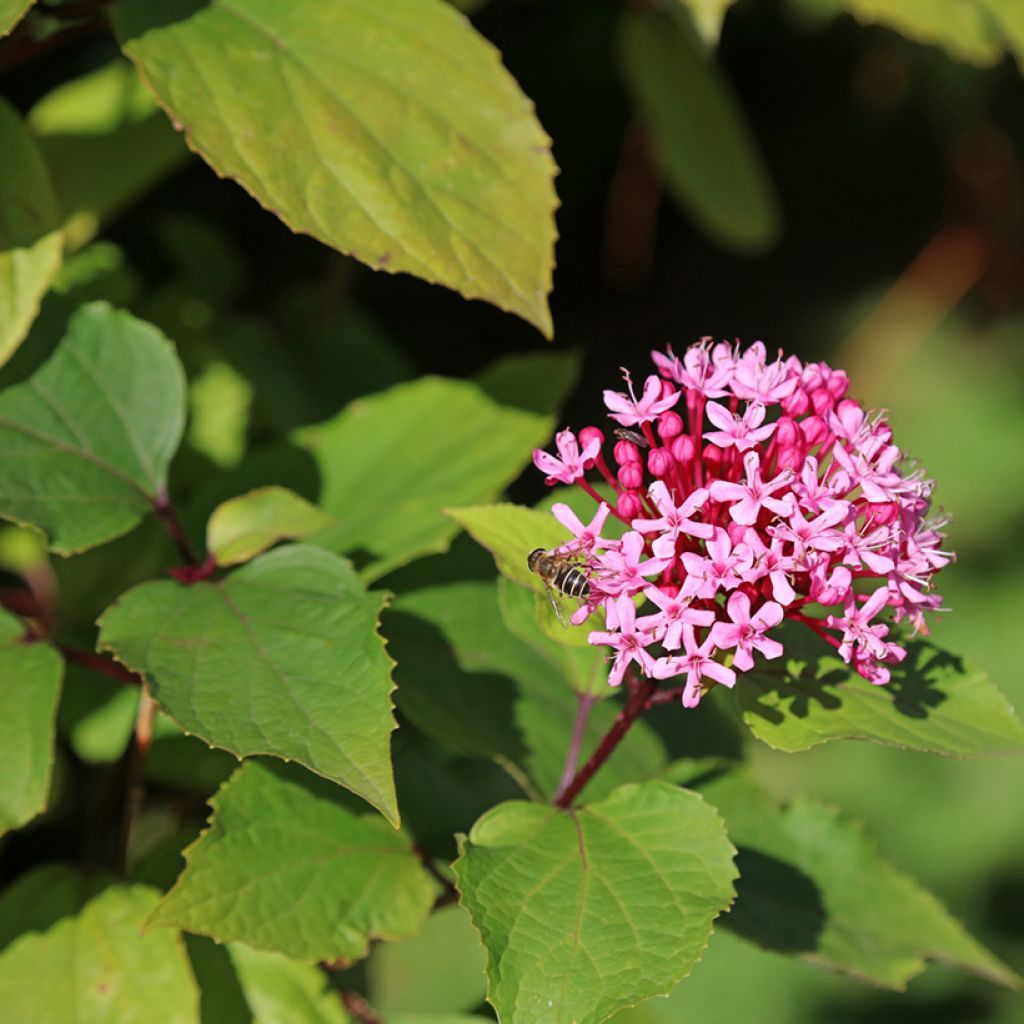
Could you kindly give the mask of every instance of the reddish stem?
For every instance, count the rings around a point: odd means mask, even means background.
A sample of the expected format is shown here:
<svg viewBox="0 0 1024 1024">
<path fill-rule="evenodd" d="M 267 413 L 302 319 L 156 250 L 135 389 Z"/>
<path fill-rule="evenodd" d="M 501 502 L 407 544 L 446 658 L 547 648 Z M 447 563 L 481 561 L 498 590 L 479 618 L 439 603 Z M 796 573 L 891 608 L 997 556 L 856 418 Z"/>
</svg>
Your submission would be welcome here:
<svg viewBox="0 0 1024 1024">
<path fill-rule="evenodd" d="M 572 783 L 578 764 L 580 752 L 589 717 L 595 698 L 577 694 L 577 711 L 573 731 L 562 774 L 554 799 L 556 803 Z"/>
<path fill-rule="evenodd" d="M 136 685 L 142 684 L 141 677 L 116 661 L 96 653 L 62 644 L 57 644 L 58 648 L 66 660 L 94 670 L 120 682 Z"/>
<path fill-rule="evenodd" d="M 169 496 L 165 490 L 161 490 L 153 500 L 153 509 L 177 547 L 184 561 L 190 565 L 198 565 L 198 560 L 192 547 L 181 525 Z"/>
<path fill-rule="evenodd" d="M 341 999 L 346 1009 L 361 1024 L 383 1024 L 382 1020 L 370 1005 L 365 998 L 354 992 L 344 990 L 341 994 Z"/>
<path fill-rule="evenodd" d="M 627 703 L 591 757 L 577 773 L 563 793 L 553 801 L 555 805 L 563 809 L 568 808 L 597 771 L 605 762 L 626 734 L 634 722 L 646 709 L 655 690 L 655 683 L 646 677 L 631 685 Z"/>
<path fill-rule="evenodd" d="M 614 505 L 601 496 L 585 478 L 581 477 L 575 482 L 599 504 L 609 504 L 611 513 L 617 518 L 628 526 L 631 526 L 630 521 L 621 516 L 617 511 Z"/>
</svg>

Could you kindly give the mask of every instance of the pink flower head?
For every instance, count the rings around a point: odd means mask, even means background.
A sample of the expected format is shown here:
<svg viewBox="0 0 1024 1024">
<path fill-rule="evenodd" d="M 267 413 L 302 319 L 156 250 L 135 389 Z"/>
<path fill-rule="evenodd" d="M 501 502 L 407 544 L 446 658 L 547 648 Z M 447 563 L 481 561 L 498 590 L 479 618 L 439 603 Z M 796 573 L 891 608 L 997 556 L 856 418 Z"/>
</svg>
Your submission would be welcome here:
<svg viewBox="0 0 1024 1024">
<path fill-rule="evenodd" d="M 647 376 L 639 400 L 626 372 L 627 393 L 605 391 L 610 417 L 621 428 L 639 427 L 635 437 L 617 440 L 610 463 L 601 453 L 602 431 L 588 427 L 579 441 L 567 430 L 557 436 L 558 458 L 538 451 L 534 460 L 551 482 L 576 483 L 599 502 L 593 521 L 585 525 L 565 504 L 553 506 L 556 517 L 570 535 L 560 551 L 577 554 L 591 586 L 585 603 L 572 618 L 576 623 L 603 609 L 606 629 L 590 633 L 590 642 L 615 651 L 609 681 L 618 685 L 628 668 L 656 680 L 684 679 L 677 687 L 686 707 L 694 707 L 711 684 L 734 685 L 736 674 L 751 670 L 755 654 L 774 659 L 784 654 L 780 625 L 786 617 L 809 627 L 867 681 L 882 686 L 906 653 L 899 629 L 927 630 L 926 616 L 942 607 L 933 578 L 954 556 L 944 548 L 944 520 L 931 514 L 932 483 L 918 470 L 905 468 L 886 420 L 847 397 L 848 377 L 823 363 L 805 364 L 795 357 L 770 359 L 762 342 L 747 347 L 706 338 L 683 353 L 652 353 L 658 375 Z M 601 536 L 611 514 L 631 528 L 620 541 Z M 605 503 L 586 476 L 591 471 L 616 493 Z"/>
<path fill-rule="evenodd" d="M 655 375 L 648 376 L 645 382 L 642 398 L 637 401 L 629 373 L 624 371 L 629 394 L 608 390 L 604 390 L 604 402 L 610 411 L 610 417 L 624 427 L 628 427 L 653 421 L 661 414 L 674 406 L 680 397 L 680 392 L 675 392 L 663 398 L 661 380 Z"/>
<path fill-rule="evenodd" d="M 535 466 L 547 475 L 547 484 L 558 482 L 565 484 L 571 484 L 585 475 L 586 463 L 594 461 L 600 450 L 600 441 L 596 438 L 587 443 L 581 454 L 576 437 L 569 429 L 559 432 L 556 436 L 556 445 L 560 458 L 556 458 L 540 448 L 533 451 L 533 459 Z"/>
</svg>

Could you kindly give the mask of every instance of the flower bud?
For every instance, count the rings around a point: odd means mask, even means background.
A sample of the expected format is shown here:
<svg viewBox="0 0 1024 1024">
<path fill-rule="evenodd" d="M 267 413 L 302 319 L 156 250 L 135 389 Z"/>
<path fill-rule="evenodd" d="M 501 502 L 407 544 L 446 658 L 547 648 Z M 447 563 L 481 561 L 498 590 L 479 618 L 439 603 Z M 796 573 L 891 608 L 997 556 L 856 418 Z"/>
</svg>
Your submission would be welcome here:
<svg viewBox="0 0 1024 1024">
<path fill-rule="evenodd" d="M 657 427 L 657 431 L 659 436 L 663 441 L 668 442 L 680 435 L 683 429 L 683 422 L 681 416 L 675 412 L 670 410 L 658 416 Z"/>
<path fill-rule="evenodd" d="M 615 443 L 613 452 L 615 461 L 621 466 L 631 463 L 639 462 L 640 459 L 638 447 L 630 441 L 620 440 Z"/>
<path fill-rule="evenodd" d="M 676 462 L 684 465 L 690 463 L 695 457 L 697 450 L 696 444 L 691 436 L 687 435 L 680 435 L 672 440 L 669 450 Z"/>
<path fill-rule="evenodd" d="M 720 476 L 720 470 L 722 465 L 724 453 L 722 449 L 713 444 L 709 443 L 703 449 L 702 461 L 709 476 Z"/>
<path fill-rule="evenodd" d="M 799 417 L 804 415 L 810 408 L 810 401 L 806 392 L 803 388 L 797 387 L 794 392 L 782 400 L 782 407 L 785 414 L 792 417 Z"/>
<path fill-rule="evenodd" d="M 845 371 L 835 369 L 825 383 L 826 387 L 832 395 L 834 399 L 838 401 L 844 397 L 848 389 L 849 383 L 849 379 Z"/>
<path fill-rule="evenodd" d="M 805 454 L 800 446 L 795 446 L 788 448 L 780 449 L 777 456 L 776 467 L 779 472 L 786 470 L 791 470 L 795 472 L 799 472 L 805 460 Z"/>
<path fill-rule="evenodd" d="M 602 431 L 595 426 L 585 426 L 579 433 L 579 442 L 581 449 L 585 448 L 590 442 L 596 439 L 599 445 L 603 447 L 604 441 L 604 435 Z"/>
<path fill-rule="evenodd" d="M 807 417 L 799 422 L 799 426 L 803 435 L 808 448 L 812 448 L 823 442 L 828 434 L 828 429 L 823 419 L 816 415 Z"/>
<path fill-rule="evenodd" d="M 661 399 L 665 399 L 675 395 L 678 389 L 672 381 L 665 379 L 661 379 Z"/>
<path fill-rule="evenodd" d="M 814 390 L 811 394 L 811 403 L 816 414 L 820 415 L 833 407 L 834 401 L 832 394 L 827 388 L 822 387 Z"/>
<path fill-rule="evenodd" d="M 675 462 L 672 456 L 668 450 L 664 448 L 655 448 L 649 454 L 647 460 L 647 466 L 652 475 L 659 479 L 663 478 L 672 472 Z"/>
<path fill-rule="evenodd" d="M 617 497 L 616 507 L 619 515 L 626 520 L 631 521 L 640 517 L 643 509 L 642 501 L 638 493 L 634 491 L 623 491 Z"/>
<path fill-rule="evenodd" d="M 618 480 L 621 486 L 627 490 L 635 490 L 641 487 L 643 480 L 643 466 L 638 462 L 627 462 L 621 465 L 617 475 Z"/>
<path fill-rule="evenodd" d="M 784 449 L 803 444 L 803 438 L 798 425 L 795 420 L 788 416 L 782 416 L 776 423 L 776 428 L 774 438 L 778 449 Z"/>
</svg>

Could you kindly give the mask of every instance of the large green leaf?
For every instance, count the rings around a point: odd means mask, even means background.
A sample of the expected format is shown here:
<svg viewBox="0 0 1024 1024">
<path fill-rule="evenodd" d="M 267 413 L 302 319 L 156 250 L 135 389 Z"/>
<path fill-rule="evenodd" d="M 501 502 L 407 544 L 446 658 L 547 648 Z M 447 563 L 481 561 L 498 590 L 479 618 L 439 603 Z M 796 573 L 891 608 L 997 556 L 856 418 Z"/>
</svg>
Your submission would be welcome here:
<svg viewBox="0 0 1024 1024">
<path fill-rule="evenodd" d="M 0 516 L 45 531 L 52 551 L 66 556 L 118 537 L 136 525 L 164 489 L 169 463 L 177 448 L 184 427 L 185 378 L 172 345 L 156 328 L 103 303 L 83 305 L 69 323 L 68 333 L 52 357 L 31 378 L 0 393 Z"/>
<path fill-rule="evenodd" d="M 168 580 L 145 583 L 127 592 L 101 616 L 99 646 L 148 678 L 155 699 L 185 730 L 236 755 L 267 754 L 295 761 L 361 795 L 396 824 L 398 817 L 390 760 L 392 666 L 376 628 L 386 595 L 365 592 L 347 561 L 318 549 L 295 545 L 269 552 L 220 581 L 181 586 Z"/>
<path fill-rule="evenodd" d="M 427 377 L 351 403 L 333 420 L 302 433 L 317 461 L 323 478 L 321 504 L 342 522 L 319 541 L 337 551 L 360 552 L 373 558 L 364 575 L 374 579 L 424 554 L 445 550 L 458 529 L 441 511 L 448 505 L 492 500 L 528 463 L 531 448 L 550 432 L 550 419 L 536 413 L 500 406 L 470 382 Z"/>
<path fill-rule="evenodd" d="M 753 670 L 740 676 L 733 693 L 753 734 L 777 749 L 794 752 L 834 739 L 857 738 L 908 749 L 957 756 L 1024 750 L 1024 727 L 1001 692 L 981 670 L 921 640 L 910 641 L 906 661 L 893 668 L 890 684 L 877 687 L 850 670 L 829 647 L 798 623 L 786 623 L 779 637 L 785 646 L 785 657 L 769 664 L 760 659 Z"/>
<path fill-rule="evenodd" d="M 924 969 L 926 960 L 938 960 L 1012 987 L 1020 979 L 975 941 L 932 895 L 886 861 L 856 823 L 844 821 L 836 811 L 806 798 L 781 808 L 744 775 L 724 776 L 701 787 L 701 793 L 723 814 L 731 840 L 739 847 L 737 901 L 723 923 L 743 936 L 771 950 L 792 955 L 884 987 L 904 989 L 906 981 Z"/>
<path fill-rule="evenodd" d="M 0 37 L 8 35 L 16 26 L 32 6 L 35 0 L 0 0 Z"/>
<path fill-rule="evenodd" d="M 498 53 L 442 0 L 391 0 L 386 4 L 355 0 L 326 4 L 318 0 L 214 0 L 200 5 L 188 0 L 155 6 L 146 0 L 119 0 L 114 21 L 124 49 L 193 146 L 219 174 L 235 179 L 286 223 L 380 270 L 408 272 L 516 313 L 550 336 L 552 328 L 546 298 L 552 284 L 555 201 L 550 141 L 538 123 L 531 104 L 501 65 Z"/>
<path fill-rule="evenodd" d="M 718 814 L 696 794 L 658 782 L 623 786 L 602 803 L 569 812 L 521 802 L 503 803 L 483 816 L 474 826 L 455 865 L 459 890 L 488 951 L 489 1000 L 502 1018 L 521 1024 L 597 1024 L 619 1009 L 656 994 L 667 993 L 698 961 L 711 933 L 713 920 L 733 899 L 734 852 Z"/>
<path fill-rule="evenodd" d="M 38 149 L 15 110 L 0 98 L 0 149 L 3 153 L 3 188 L 0 192 L 0 366 L 7 362 L 23 340 L 38 312 L 41 299 L 60 267 L 62 246 L 59 215 L 47 168 Z M 3 23 L 4 11 L 0 8 L 0 28 Z"/>
<path fill-rule="evenodd" d="M 27 118 L 47 164 L 64 221 L 65 244 L 76 249 L 91 240 L 102 227 L 191 156 L 188 150 L 127 61 L 116 60 L 56 88 L 33 106 Z"/>
<path fill-rule="evenodd" d="M 198 1024 L 198 995 L 180 936 L 170 931 L 143 931 L 143 923 L 159 898 L 156 891 L 144 886 L 111 886 L 92 898 L 76 915 L 62 917 L 44 931 L 25 934 L 11 943 L 0 956 L 0 1006 L 6 1020 L 42 1024 L 106 1024 L 110 1022 L 151 1021 L 157 1007 L 160 1024 Z"/>
<path fill-rule="evenodd" d="M 467 754 L 495 758 L 523 774 L 543 797 L 550 797 L 559 782 L 579 702 L 556 667 L 508 632 L 502 620 L 494 583 L 474 581 L 427 588 L 399 596 L 384 622 L 390 648 L 397 659 L 398 705 L 402 713 L 427 733 Z M 659 739 L 643 722 L 636 722 L 587 791 L 595 799 L 620 783 L 648 779 L 664 765 L 667 756 Z M 586 758 L 616 719 L 619 707 L 601 702 L 591 707 L 582 749 Z"/>
<path fill-rule="evenodd" d="M 438 887 L 412 850 L 410 841 L 375 814 L 356 814 L 340 799 L 341 791 L 295 767 L 250 761 L 241 767 L 210 801 L 214 812 L 208 829 L 185 851 L 186 869 L 152 916 L 152 923 L 208 935 L 220 942 L 242 940 L 252 946 L 311 961 L 353 961 L 366 955 L 372 938 L 407 938 L 424 924 Z"/>
<path fill-rule="evenodd" d="M 221 503 L 211 515 L 207 528 L 207 549 L 218 565 L 228 566 L 248 561 L 283 539 L 303 539 L 334 524 L 335 518 L 283 486 L 272 486 L 252 490 L 246 494 Z"/>
<path fill-rule="evenodd" d="M 110 879 L 100 873 L 85 877 L 67 864 L 56 862 L 41 865 L 21 875 L 0 894 L 0 951 L 26 933 L 46 931 L 60 919 L 77 913 L 88 899 L 104 888 Z"/>
<path fill-rule="evenodd" d="M 711 238 L 733 249 L 761 252 L 775 243 L 781 230 L 777 201 L 771 181 L 739 107 L 728 86 L 711 62 L 707 49 L 685 18 L 640 11 L 627 11 L 621 27 L 622 63 L 626 81 L 640 114 L 652 134 L 654 148 L 662 164 L 670 192 Z"/>
<path fill-rule="evenodd" d="M 22 643 L 24 629 L 19 620 L 0 609 L 0 782 L 0 835 L 29 821 L 46 807 L 54 756 L 55 717 L 63 673 L 63 660 L 53 648 L 42 642 Z"/>
</svg>

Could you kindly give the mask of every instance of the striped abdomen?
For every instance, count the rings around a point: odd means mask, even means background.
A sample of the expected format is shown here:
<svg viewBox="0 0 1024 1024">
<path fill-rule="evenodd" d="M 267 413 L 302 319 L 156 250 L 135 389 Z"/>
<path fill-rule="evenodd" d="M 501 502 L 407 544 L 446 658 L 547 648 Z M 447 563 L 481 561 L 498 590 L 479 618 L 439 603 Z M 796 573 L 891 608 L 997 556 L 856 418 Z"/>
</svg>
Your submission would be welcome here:
<svg viewBox="0 0 1024 1024">
<path fill-rule="evenodd" d="M 590 593 L 590 584 L 584 572 L 578 566 L 561 566 L 552 579 L 552 585 L 561 593 L 569 597 L 577 599 L 586 599 Z"/>
</svg>

